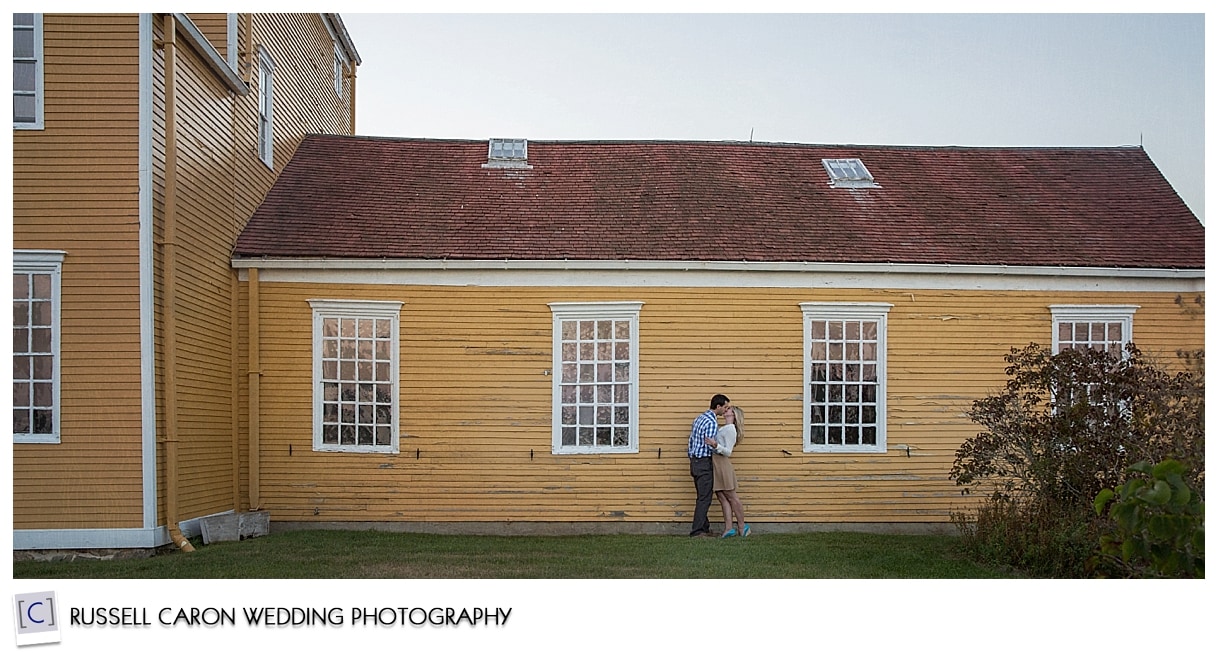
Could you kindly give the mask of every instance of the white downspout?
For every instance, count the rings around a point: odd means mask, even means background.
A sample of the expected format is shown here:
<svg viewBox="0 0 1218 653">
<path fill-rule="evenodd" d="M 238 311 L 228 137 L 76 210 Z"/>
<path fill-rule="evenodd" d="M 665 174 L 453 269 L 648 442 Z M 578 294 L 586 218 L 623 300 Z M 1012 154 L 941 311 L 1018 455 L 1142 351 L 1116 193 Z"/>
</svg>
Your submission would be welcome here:
<svg viewBox="0 0 1218 653">
<path fill-rule="evenodd" d="M 139 272 L 141 403 L 141 452 L 143 523 L 145 530 L 158 528 L 157 489 L 156 374 L 154 273 L 153 166 L 153 103 L 154 99 L 153 78 L 153 14 L 142 12 L 139 16 L 139 92 L 138 169 Z"/>
</svg>

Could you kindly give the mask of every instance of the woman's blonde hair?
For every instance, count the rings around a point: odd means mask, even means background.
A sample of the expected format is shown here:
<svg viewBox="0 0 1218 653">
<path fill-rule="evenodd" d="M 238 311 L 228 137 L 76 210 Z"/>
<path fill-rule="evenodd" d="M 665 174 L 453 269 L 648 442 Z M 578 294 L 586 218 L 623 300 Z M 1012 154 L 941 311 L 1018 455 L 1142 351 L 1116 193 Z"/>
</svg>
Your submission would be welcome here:
<svg viewBox="0 0 1218 653">
<path fill-rule="evenodd" d="M 735 441 L 737 444 L 742 441 L 743 433 L 743 410 L 734 406 L 730 409 L 734 412 L 735 419 L 736 435 Z"/>
</svg>

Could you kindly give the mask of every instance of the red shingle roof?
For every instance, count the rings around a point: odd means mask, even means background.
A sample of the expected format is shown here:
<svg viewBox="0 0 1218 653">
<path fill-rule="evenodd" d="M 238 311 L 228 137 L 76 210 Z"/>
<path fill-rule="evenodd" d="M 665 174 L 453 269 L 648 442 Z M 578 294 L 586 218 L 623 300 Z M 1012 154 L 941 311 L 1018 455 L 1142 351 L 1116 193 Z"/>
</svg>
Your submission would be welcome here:
<svg viewBox="0 0 1218 653">
<path fill-rule="evenodd" d="M 291 257 L 540 260 L 634 260 L 987 264 L 1204 269 L 1204 229 L 1141 148 L 999 148 L 838 146 L 719 142 L 529 142 L 528 169 L 486 169 L 487 142 L 309 135 L 304 140 L 236 243 L 234 257 Z M 861 158 L 881 187 L 867 189 L 830 188 L 822 158 Z"/>
</svg>

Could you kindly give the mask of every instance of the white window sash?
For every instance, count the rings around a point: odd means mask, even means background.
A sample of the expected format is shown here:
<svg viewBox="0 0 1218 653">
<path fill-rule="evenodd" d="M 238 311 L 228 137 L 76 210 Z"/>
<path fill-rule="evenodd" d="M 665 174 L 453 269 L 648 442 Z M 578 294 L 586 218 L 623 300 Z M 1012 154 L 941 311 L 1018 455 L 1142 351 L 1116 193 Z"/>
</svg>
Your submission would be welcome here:
<svg viewBox="0 0 1218 653">
<path fill-rule="evenodd" d="M 38 434 L 14 433 L 14 443 L 58 444 L 61 440 L 62 406 L 60 397 L 61 387 L 61 365 L 60 342 L 61 316 L 61 287 L 62 265 L 66 252 L 49 250 L 26 250 L 13 252 L 13 274 L 48 274 L 51 278 L 51 337 L 50 354 L 52 358 L 52 432 L 48 434 Z"/>
<path fill-rule="evenodd" d="M 552 312 L 553 347 L 552 390 L 552 454 L 608 454 L 639 453 L 639 443 L 639 316 L 643 302 L 558 302 L 549 304 Z M 627 446 L 597 445 L 564 445 L 562 441 L 562 322 L 571 320 L 603 320 L 628 321 L 630 325 L 630 336 L 629 345 L 631 354 L 629 380 L 629 431 Z"/>
<path fill-rule="evenodd" d="M 1133 315 L 1140 306 L 1136 305 L 1049 305 L 1052 316 L 1052 351 L 1055 355 L 1061 351 L 1060 327 L 1063 323 L 1098 322 L 1117 322 L 1122 324 L 1122 337 L 1121 348 L 1123 353 L 1126 345 L 1133 341 Z"/>
<path fill-rule="evenodd" d="M 338 98 L 342 100 L 343 94 L 343 84 L 344 62 L 343 58 L 338 48 L 337 44 L 335 44 L 334 61 L 334 87 Z"/>
<path fill-rule="evenodd" d="M 843 302 L 839 303 L 805 302 L 800 304 L 803 315 L 804 376 L 803 451 L 807 453 L 885 453 L 887 449 L 887 315 L 893 304 L 874 302 Z M 811 418 L 813 405 L 812 391 L 814 361 L 811 356 L 812 330 L 813 321 L 856 320 L 877 323 L 876 381 L 876 444 L 838 445 L 813 443 Z"/>
<path fill-rule="evenodd" d="M 13 90 L 14 98 L 19 95 L 28 96 L 32 95 L 34 99 L 34 113 L 32 122 L 18 122 L 14 120 L 13 125 L 15 130 L 41 130 L 45 128 L 44 119 L 44 58 L 43 17 L 42 13 L 35 13 L 33 19 L 33 53 L 32 60 L 34 64 L 34 87 L 33 92 Z M 14 55 L 14 61 L 29 61 L 32 59 L 24 58 L 18 59 Z"/>
<path fill-rule="evenodd" d="M 312 309 L 313 335 L 313 450 L 324 452 L 374 453 L 399 453 L 400 423 L 400 314 L 403 303 L 398 301 L 311 299 L 309 303 Z M 391 344 L 390 381 L 392 385 L 391 432 L 389 445 L 348 445 L 323 443 L 324 388 L 323 365 L 323 323 L 326 318 L 379 319 L 391 319 Z"/>
<path fill-rule="evenodd" d="M 259 158 L 269 167 L 273 168 L 274 164 L 273 149 L 274 127 L 274 64 L 269 54 L 263 49 L 259 49 L 259 98 L 258 117 L 259 121 L 258 130 Z"/>
</svg>

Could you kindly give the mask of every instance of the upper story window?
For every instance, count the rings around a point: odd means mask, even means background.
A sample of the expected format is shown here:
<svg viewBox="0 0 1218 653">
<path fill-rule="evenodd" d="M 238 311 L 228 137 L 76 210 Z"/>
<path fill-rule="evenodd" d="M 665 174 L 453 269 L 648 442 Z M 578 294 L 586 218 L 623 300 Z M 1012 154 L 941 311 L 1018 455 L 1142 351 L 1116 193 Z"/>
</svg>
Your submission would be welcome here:
<svg viewBox="0 0 1218 653">
<path fill-rule="evenodd" d="M 642 302 L 605 302 L 601 303 L 550 303 L 553 316 L 553 352 L 555 373 L 553 379 L 552 451 L 556 454 L 607 453 L 634 453 L 638 451 L 638 325 Z"/>
<path fill-rule="evenodd" d="M 528 163 L 528 144 L 526 139 L 501 139 L 497 138 L 489 140 L 488 153 L 488 162 L 482 165 L 485 168 L 531 168 Z"/>
<path fill-rule="evenodd" d="M 343 58 L 336 43 L 334 53 L 334 86 L 336 94 L 340 99 L 343 97 L 343 73 L 344 69 Z"/>
<path fill-rule="evenodd" d="M 1132 341 L 1132 329 L 1133 313 L 1140 307 L 1132 305 L 1054 305 L 1050 307 L 1053 318 L 1053 354 L 1069 349 L 1093 349 L 1122 354 L 1126 345 Z"/>
<path fill-rule="evenodd" d="M 805 351 L 805 419 L 804 452 L 867 452 L 882 453 L 886 451 L 886 348 L 887 314 L 892 304 L 880 303 L 803 303 Z"/>
<path fill-rule="evenodd" d="M 43 35 L 42 14 L 13 14 L 13 116 L 15 129 L 42 129 L 44 125 L 43 48 Z"/>
<path fill-rule="evenodd" d="M 822 163 L 829 176 L 831 187 L 859 188 L 879 187 L 861 160 L 856 158 L 848 158 L 846 159 L 822 159 Z"/>
<path fill-rule="evenodd" d="M 58 443 L 60 439 L 60 413 L 59 384 L 60 277 L 64 253 L 47 251 L 16 251 L 13 258 L 13 411 L 14 443 Z"/>
<path fill-rule="evenodd" d="M 274 67 L 273 60 L 265 50 L 259 49 L 259 74 L 258 78 L 259 88 L 259 100 L 258 111 L 259 129 L 258 136 L 259 158 L 269 167 L 274 168 L 273 149 L 273 107 Z"/>
<path fill-rule="evenodd" d="M 314 450 L 326 451 L 398 453 L 399 425 L 399 318 L 401 301 L 351 301 L 318 299 L 309 301 L 313 311 L 313 396 Z"/>
</svg>

